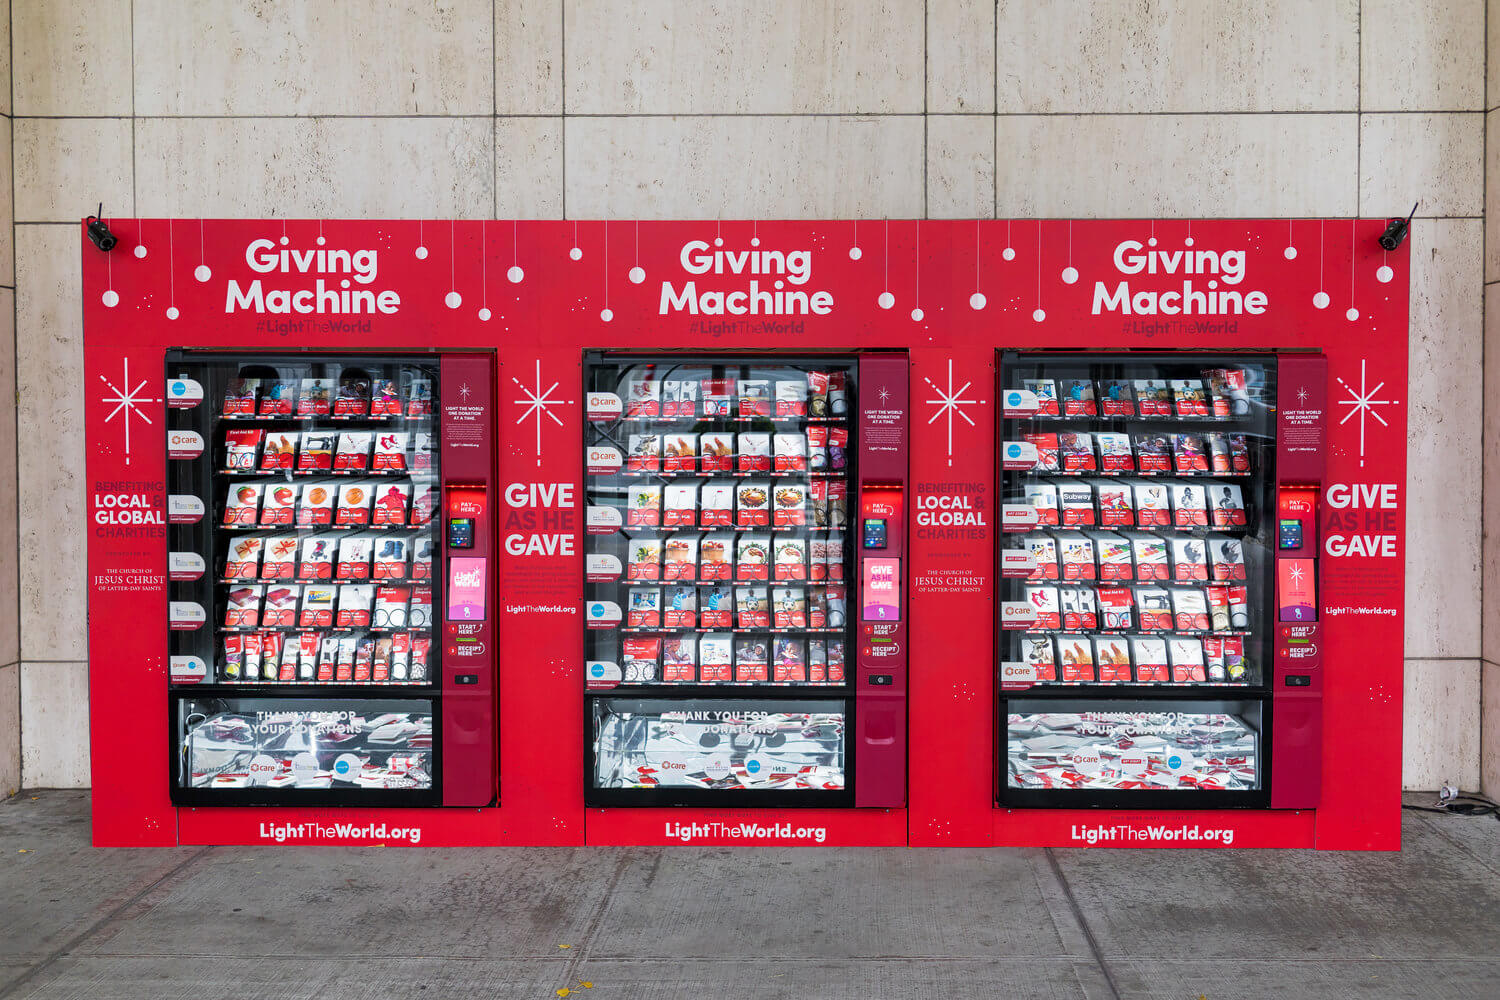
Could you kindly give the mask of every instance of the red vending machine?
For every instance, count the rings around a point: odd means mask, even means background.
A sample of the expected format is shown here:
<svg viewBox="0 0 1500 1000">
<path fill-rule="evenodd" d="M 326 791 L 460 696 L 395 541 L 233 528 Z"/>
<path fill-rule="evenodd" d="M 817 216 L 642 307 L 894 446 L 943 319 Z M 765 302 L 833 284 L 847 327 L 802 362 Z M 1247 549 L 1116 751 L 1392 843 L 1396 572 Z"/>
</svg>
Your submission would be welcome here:
<svg viewBox="0 0 1500 1000">
<path fill-rule="evenodd" d="M 592 806 L 903 806 L 905 798 L 905 647 L 901 641 L 906 362 L 903 355 L 650 355 L 595 351 L 586 356 L 585 737 L 584 801 Z"/>
</svg>

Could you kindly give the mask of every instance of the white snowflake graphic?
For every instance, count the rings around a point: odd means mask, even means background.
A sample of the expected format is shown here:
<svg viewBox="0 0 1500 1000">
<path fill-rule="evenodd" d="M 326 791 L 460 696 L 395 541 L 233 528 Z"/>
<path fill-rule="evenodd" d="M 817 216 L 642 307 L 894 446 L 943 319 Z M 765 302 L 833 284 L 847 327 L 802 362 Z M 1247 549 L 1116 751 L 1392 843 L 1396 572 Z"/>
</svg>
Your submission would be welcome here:
<svg viewBox="0 0 1500 1000">
<path fill-rule="evenodd" d="M 1300 585 L 1304 573 L 1300 565 L 1294 564 L 1288 571 L 1294 585 Z"/>
<path fill-rule="evenodd" d="M 99 378 L 113 394 L 102 397 L 99 402 L 118 404 L 105 418 L 105 424 L 123 413 L 125 463 L 131 464 L 131 416 L 138 417 L 149 426 L 153 422 L 140 405 L 161 402 L 162 398 L 152 398 L 139 395 L 145 388 L 149 379 L 144 377 L 139 383 L 132 386 L 129 371 L 129 361 L 126 357 L 123 361 L 123 373 L 121 382 L 126 388 L 122 389 L 101 374 Z"/>
<path fill-rule="evenodd" d="M 559 382 L 555 381 L 543 391 L 542 386 L 542 377 L 540 371 L 540 361 L 537 360 L 535 372 L 535 388 L 527 387 L 512 375 L 512 381 L 521 391 L 523 398 L 514 400 L 515 404 L 526 408 L 516 420 L 517 426 L 529 418 L 535 419 L 536 449 L 536 465 L 541 466 L 541 439 L 542 421 L 544 416 L 550 419 L 560 427 L 565 426 L 562 420 L 551 411 L 551 407 L 572 406 L 573 400 L 552 399 L 552 395 L 559 387 Z"/>
<path fill-rule="evenodd" d="M 1299 404 L 1305 404 L 1309 396 L 1308 390 L 1304 387 L 1300 387 L 1297 392 L 1297 397 Z"/>
<path fill-rule="evenodd" d="M 1361 467 L 1365 466 L 1366 442 L 1366 416 L 1372 418 L 1384 426 L 1389 427 L 1387 421 L 1380 416 L 1377 407 L 1400 404 L 1400 400 L 1376 398 L 1384 386 L 1383 380 L 1367 390 L 1366 366 L 1368 362 L 1362 358 L 1360 388 L 1356 391 L 1341 378 L 1336 379 L 1348 394 L 1350 398 L 1338 400 L 1338 405 L 1350 407 L 1349 412 L 1338 422 L 1342 425 L 1358 414 L 1360 439 L 1359 454 Z"/>
<path fill-rule="evenodd" d="M 941 417 L 947 416 L 947 465 L 953 466 L 953 418 L 955 414 L 973 427 L 978 425 L 964 412 L 964 407 L 983 404 L 985 400 L 964 398 L 973 381 L 966 382 L 955 391 L 953 387 L 952 358 L 948 362 L 947 389 L 939 387 L 929 378 L 923 377 L 938 398 L 926 400 L 928 404 L 937 407 L 928 421 L 929 426 Z"/>
<path fill-rule="evenodd" d="M 882 385 L 878 393 L 878 397 L 882 405 L 886 404 L 891 397 L 891 394 L 886 386 Z"/>
<path fill-rule="evenodd" d="M 462 401 L 466 403 L 467 402 L 472 391 L 470 387 L 466 381 L 459 388 L 459 394 Z"/>
</svg>

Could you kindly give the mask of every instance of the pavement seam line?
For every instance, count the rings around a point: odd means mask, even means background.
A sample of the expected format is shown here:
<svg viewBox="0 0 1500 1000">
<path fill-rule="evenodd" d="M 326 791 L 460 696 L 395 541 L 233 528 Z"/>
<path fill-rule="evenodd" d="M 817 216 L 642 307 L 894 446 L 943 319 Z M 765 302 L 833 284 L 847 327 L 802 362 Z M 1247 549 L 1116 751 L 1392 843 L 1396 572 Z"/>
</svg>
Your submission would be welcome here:
<svg viewBox="0 0 1500 1000">
<path fill-rule="evenodd" d="M 588 949 L 595 939 L 616 890 L 626 871 L 634 862 L 634 852 L 627 849 L 622 851 L 622 855 L 601 898 L 599 906 L 584 930 L 577 945 L 570 950 L 569 961 L 564 971 L 564 986 L 570 988 L 577 980 L 576 973 L 584 961 L 592 957 Z M 4 996 L 0 993 L 0 1000 L 5 1000 Z"/>
<path fill-rule="evenodd" d="M 215 849 L 210 846 L 202 848 L 119 904 L 31 967 L 18 978 L 0 988 L 0 1000 L 15 996 L 18 990 L 33 980 L 40 974 L 125 913 L 158 887 L 180 874 L 204 856 Z"/>
<path fill-rule="evenodd" d="M 1066 877 L 1060 867 L 1053 849 L 1049 847 L 1044 849 L 1049 865 L 1063 892 L 1072 913 L 1083 933 L 1091 953 L 1103 976 L 1112 996 L 1117 1000 L 1121 1000 L 1121 995 L 1110 968 L 1101 951 L 1090 926 L 1086 919 Z M 0 994 L 0 1000 L 4 1000 L 3 994 Z"/>
</svg>

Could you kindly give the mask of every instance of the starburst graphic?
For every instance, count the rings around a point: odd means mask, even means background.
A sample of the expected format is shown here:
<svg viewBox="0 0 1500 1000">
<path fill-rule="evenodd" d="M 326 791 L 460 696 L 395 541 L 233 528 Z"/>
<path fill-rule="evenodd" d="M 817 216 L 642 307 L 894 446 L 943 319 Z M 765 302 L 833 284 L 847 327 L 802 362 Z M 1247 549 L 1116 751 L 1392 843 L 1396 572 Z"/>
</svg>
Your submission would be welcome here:
<svg viewBox="0 0 1500 1000">
<path fill-rule="evenodd" d="M 462 401 L 466 403 L 471 395 L 471 389 L 467 382 L 464 382 L 459 388 L 459 394 Z"/>
<path fill-rule="evenodd" d="M 528 419 L 535 419 L 536 447 L 536 464 L 540 468 L 542 451 L 541 444 L 541 434 L 543 417 L 550 419 L 560 427 L 565 426 L 563 421 L 550 409 L 555 406 L 572 406 L 574 401 L 551 398 L 552 394 L 558 390 L 560 382 L 555 381 L 543 391 L 540 369 L 540 360 L 537 360 L 535 371 L 535 388 L 528 387 L 513 376 L 512 380 L 522 393 L 524 398 L 514 400 L 515 404 L 526 408 L 516 420 L 517 426 Z"/>
<path fill-rule="evenodd" d="M 1297 392 L 1297 397 L 1299 404 L 1305 404 L 1309 396 L 1308 390 L 1304 387 L 1300 387 Z"/>
<path fill-rule="evenodd" d="M 1384 381 L 1379 382 L 1373 387 L 1367 389 L 1366 360 L 1362 358 L 1360 386 L 1357 391 L 1341 378 L 1336 379 L 1350 397 L 1339 400 L 1337 404 L 1351 408 L 1339 423 L 1344 424 L 1357 415 L 1359 416 L 1359 428 L 1360 442 L 1359 447 L 1360 467 L 1365 466 L 1366 440 L 1366 416 L 1373 418 L 1386 428 L 1390 426 L 1378 411 L 1377 407 L 1400 404 L 1400 400 L 1376 398 L 1384 386 Z"/>
<path fill-rule="evenodd" d="M 1304 572 L 1300 565 L 1294 564 L 1288 571 L 1294 585 L 1300 585 Z"/>
<path fill-rule="evenodd" d="M 878 397 L 882 405 L 886 404 L 890 400 L 891 394 L 886 386 L 882 385 L 878 393 Z"/>
<path fill-rule="evenodd" d="M 101 374 L 99 378 L 113 394 L 102 397 L 100 402 L 107 404 L 114 403 L 118 405 L 105 417 L 105 424 L 111 421 L 118 415 L 123 414 L 125 462 L 128 466 L 131 462 L 131 416 L 138 417 L 149 426 L 153 422 L 141 406 L 145 404 L 162 402 L 162 398 L 151 398 L 140 395 L 150 379 L 142 378 L 139 383 L 132 386 L 129 371 L 129 362 L 127 357 L 123 361 L 123 373 L 121 382 L 126 388 L 122 389 Z"/>
<path fill-rule="evenodd" d="M 956 390 L 953 387 L 953 363 L 951 357 L 948 361 L 947 389 L 939 387 L 929 378 L 923 378 L 938 398 L 925 401 L 936 408 L 928 422 L 929 425 L 946 416 L 947 426 L 947 465 L 953 466 L 953 419 L 955 414 L 973 427 L 978 425 L 964 412 L 964 407 L 983 404 L 985 400 L 965 398 L 965 394 L 971 387 L 972 381 L 966 382 Z"/>
</svg>

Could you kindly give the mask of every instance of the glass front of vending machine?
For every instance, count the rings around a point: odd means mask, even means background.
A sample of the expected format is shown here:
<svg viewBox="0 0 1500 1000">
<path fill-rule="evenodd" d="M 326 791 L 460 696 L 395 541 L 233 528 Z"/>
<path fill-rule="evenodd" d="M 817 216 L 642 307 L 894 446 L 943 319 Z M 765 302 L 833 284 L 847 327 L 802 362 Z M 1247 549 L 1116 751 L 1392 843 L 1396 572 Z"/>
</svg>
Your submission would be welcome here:
<svg viewBox="0 0 1500 1000">
<path fill-rule="evenodd" d="M 452 469 L 442 387 L 456 369 L 475 387 L 488 385 L 489 359 L 481 356 L 244 356 L 182 351 L 167 356 L 170 737 L 173 801 L 181 805 L 484 805 L 494 799 L 493 677 L 488 655 L 469 655 L 488 628 L 488 456 L 481 471 Z"/>
<path fill-rule="evenodd" d="M 1273 355 L 1005 353 L 1000 363 L 1002 497 L 998 626 L 997 801 L 1002 805 L 1130 808 L 1255 807 L 1270 804 L 1272 700 L 1270 686 L 1276 624 L 1276 424 L 1278 359 Z"/>
<path fill-rule="evenodd" d="M 861 700 L 865 688 L 879 698 L 882 682 L 904 699 L 904 673 L 896 669 L 869 683 L 856 633 L 858 574 L 868 561 L 853 526 L 868 485 L 861 482 L 861 363 L 853 357 L 700 357 L 593 353 L 586 357 L 587 420 L 585 801 L 591 805 L 857 805 L 856 782 L 874 794 L 904 798 L 904 786 L 888 783 L 880 751 L 898 748 L 895 737 L 872 743 L 859 739 L 861 712 L 885 725 L 886 704 Z M 902 534 L 897 523 L 880 554 L 899 556 Z M 899 581 L 889 611 L 899 617 Z"/>
</svg>

